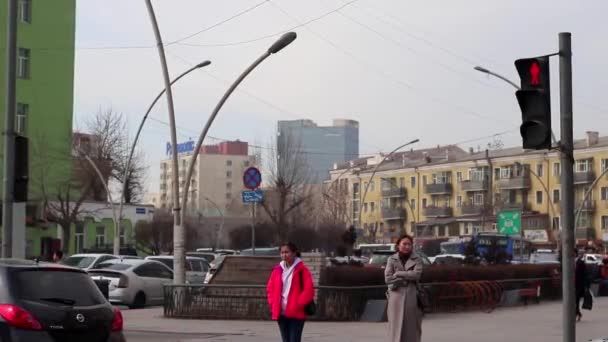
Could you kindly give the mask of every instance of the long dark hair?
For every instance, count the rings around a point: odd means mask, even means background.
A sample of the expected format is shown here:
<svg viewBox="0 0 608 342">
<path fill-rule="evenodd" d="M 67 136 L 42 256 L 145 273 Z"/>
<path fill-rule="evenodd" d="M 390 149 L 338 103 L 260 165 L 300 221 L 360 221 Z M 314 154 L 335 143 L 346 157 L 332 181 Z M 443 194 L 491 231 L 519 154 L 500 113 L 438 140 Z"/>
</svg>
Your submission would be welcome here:
<svg viewBox="0 0 608 342">
<path fill-rule="evenodd" d="M 285 247 L 286 247 L 293 253 L 295 253 L 296 257 L 301 257 L 301 254 L 296 245 L 292 242 L 286 242 L 282 244 L 281 243 L 280 248 Z"/>
<path fill-rule="evenodd" d="M 396 242 L 395 247 L 395 249 L 398 253 L 400 243 L 405 239 L 409 239 L 412 244 L 412 252 L 413 254 L 413 249 L 414 239 L 411 235 L 407 234 L 402 234 Z"/>
</svg>

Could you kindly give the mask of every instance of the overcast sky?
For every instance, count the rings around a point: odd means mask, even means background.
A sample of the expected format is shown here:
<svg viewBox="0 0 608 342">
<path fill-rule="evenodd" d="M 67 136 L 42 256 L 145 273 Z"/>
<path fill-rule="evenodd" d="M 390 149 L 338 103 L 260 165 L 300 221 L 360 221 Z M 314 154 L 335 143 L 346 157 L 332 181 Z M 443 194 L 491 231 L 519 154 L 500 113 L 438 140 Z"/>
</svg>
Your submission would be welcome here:
<svg viewBox="0 0 608 342">
<path fill-rule="evenodd" d="M 608 136 L 608 50 L 607 0 L 566 1 L 560 0 L 529 1 L 519 0 L 499 1 L 309 0 L 155 0 L 154 5 L 165 42 L 181 41 L 166 48 L 172 78 L 199 61 L 210 59 L 212 65 L 185 78 L 174 87 L 174 94 L 179 141 L 196 140 L 209 114 L 229 84 L 283 32 L 297 26 L 298 38 L 292 45 L 267 60 L 249 76 L 224 107 L 210 132 L 213 137 L 245 140 L 253 144 L 268 145 L 278 120 L 308 118 L 327 126 L 333 118 L 348 118 L 360 121 L 360 150 L 363 154 L 386 151 L 414 138 L 421 139 L 419 148 L 461 142 L 463 148 L 485 146 L 497 132 L 506 146 L 521 144 L 518 132 L 521 116 L 512 86 L 472 70 L 475 65 L 480 65 L 518 81 L 513 60 L 557 52 L 559 32 L 572 31 L 574 92 L 575 137 L 580 137 L 589 129 Z M 79 0 L 77 4 L 75 103 L 75 125 L 81 128 L 85 119 L 100 109 L 113 108 L 127 117 L 133 134 L 146 108 L 163 86 L 159 58 L 154 45 L 154 38 L 144 0 Z M 145 129 L 141 140 L 150 167 L 148 176 L 150 191 L 157 191 L 159 162 L 163 158 L 169 134 L 166 102 L 160 101 Z M 551 58 L 553 128 L 559 138 L 559 89 L 558 58 Z M 211 29 L 204 29 L 251 8 L 248 12 Z M 202 30 L 200 34 L 180 40 Z"/>
</svg>

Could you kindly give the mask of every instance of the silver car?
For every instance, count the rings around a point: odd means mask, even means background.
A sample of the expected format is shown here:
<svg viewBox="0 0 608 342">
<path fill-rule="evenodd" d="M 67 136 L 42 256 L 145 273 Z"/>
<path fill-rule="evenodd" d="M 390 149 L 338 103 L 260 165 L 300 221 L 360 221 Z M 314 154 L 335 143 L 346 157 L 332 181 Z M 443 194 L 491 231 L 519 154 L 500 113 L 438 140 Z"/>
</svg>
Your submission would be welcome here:
<svg viewBox="0 0 608 342">
<path fill-rule="evenodd" d="M 196 257 L 186 256 L 186 263 L 185 267 L 186 271 L 186 279 L 187 283 L 194 284 L 203 284 L 207 274 L 210 268 L 209 262 L 205 259 Z M 163 256 L 149 256 L 144 259 L 157 261 L 162 263 L 168 267 L 172 270 L 174 269 L 174 257 L 170 255 Z"/>
<path fill-rule="evenodd" d="M 114 255 L 108 254 L 86 253 L 82 253 L 80 254 L 75 254 L 61 261 L 62 264 L 82 269 L 87 271 L 90 269 L 96 268 L 100 264 L 110 260 L 118 259 L 119 257 Z"/>
<path fill-rule="evenodd" d="M 149 260 L 127 259 L 116 259 L 99 264 L 96 269 L 89 270 L 90 277 L 96 280 L 109 280 L 109 301 L 113 304 L 127 305 L 131 308 L 141 308 L 147 305 L 162 305 L 164 300 L 163 290 L 163 286 L 172 283 L 173 273 L 170 268 L 160 262 Z"/>
</svg>

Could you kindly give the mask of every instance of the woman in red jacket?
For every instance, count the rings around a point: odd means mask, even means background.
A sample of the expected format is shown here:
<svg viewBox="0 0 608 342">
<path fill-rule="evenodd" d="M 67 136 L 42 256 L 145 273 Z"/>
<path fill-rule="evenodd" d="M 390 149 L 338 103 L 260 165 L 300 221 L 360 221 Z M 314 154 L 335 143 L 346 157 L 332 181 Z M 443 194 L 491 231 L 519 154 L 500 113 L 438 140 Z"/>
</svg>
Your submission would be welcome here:
<svg viewBox="0 0 608 342">
<path fill-rule="evenodd" d="M 277 320 L 283 342 L 300 342 L 306 316 L 305 307 L 314 300 L 314 287 L 311 274 L 309 270 L 300 259 L 297 248 L 292 242 L 281 245 L 280 254 L 282 261 L 274 267 L 270 276 L 267 286 L 267 298 L 273 320 Z"/>
</svg>

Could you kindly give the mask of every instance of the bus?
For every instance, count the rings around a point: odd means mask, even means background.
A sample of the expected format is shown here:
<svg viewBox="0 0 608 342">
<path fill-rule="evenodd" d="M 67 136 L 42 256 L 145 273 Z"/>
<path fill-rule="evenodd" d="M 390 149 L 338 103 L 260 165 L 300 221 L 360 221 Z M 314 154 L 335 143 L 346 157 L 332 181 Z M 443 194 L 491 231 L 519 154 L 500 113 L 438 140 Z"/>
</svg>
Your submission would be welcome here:
<svg viewBox="0 0 608 342">
<path fill-rule="evenodd" d="M 494 243 L 499 250 L 501 250 L 506 254 L 508 259 L 518 263 L 528 259 L 533 248 L 531 242 L 519 236 L 512 236 L 486 232 L 481 232 L 476 234 L 471 238 L 460 238 L 450 240 L 440 243 L 441 254 L 460 254 L 464 255 L 468 244 L 472 239 L 475 245 L 476 253 L 481 256 L 488 254 L 489 250 Z"/>
<path fill-rule="evenodd" d="M 366 257 L 371 257 L 374 251 L 396 251 L 395 246 L 395 244 L 360 244 L 355 248 L 361 251 L 361 256 Z"/>
</svg>

